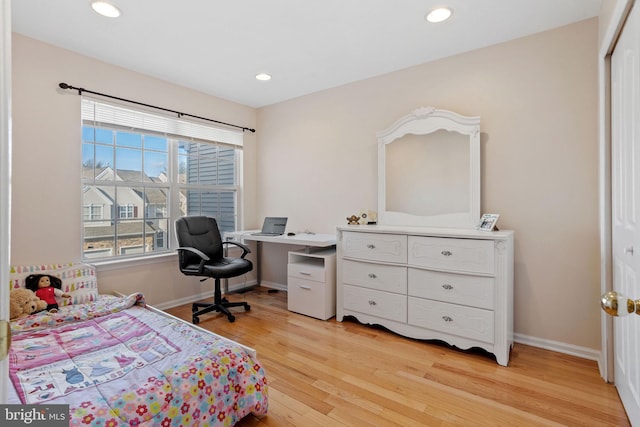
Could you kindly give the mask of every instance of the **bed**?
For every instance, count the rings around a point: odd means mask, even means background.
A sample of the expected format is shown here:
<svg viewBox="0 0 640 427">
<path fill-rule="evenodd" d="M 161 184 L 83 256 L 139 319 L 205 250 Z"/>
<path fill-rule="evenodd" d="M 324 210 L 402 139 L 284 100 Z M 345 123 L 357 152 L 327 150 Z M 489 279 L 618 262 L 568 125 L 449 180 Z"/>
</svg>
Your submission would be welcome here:
<svg viewBox="0 0 640 427">
<path fill-rule="evenodd" d="M 94 270 L 89 266 L 73 264 L 56 270 L 60 275 L 67 268 L 76 269 L 62 286 L 69 292 L 81 291 L 56 313 L 42 312 L 11 322 L 12 343 L 9 355 L 10 378 L 8 403 L 35 404 L 69 404 L 70 426 L 96 425 L 109 427 L 122 426 L 230 426 L 249 414 L 260 417 L 266 414 L 268 408 L 267 381 L 264 371 L 253 350 L 228 339 L 209 332 L 147 306 L 141 293 L 124 296 L 97 295 Z M 20 286 L 20 279 L 15 278 L 23 273 L 11 268 L 12 287 Z M 77 302 L 78 294 L 87 302 Z"/>
</svg>

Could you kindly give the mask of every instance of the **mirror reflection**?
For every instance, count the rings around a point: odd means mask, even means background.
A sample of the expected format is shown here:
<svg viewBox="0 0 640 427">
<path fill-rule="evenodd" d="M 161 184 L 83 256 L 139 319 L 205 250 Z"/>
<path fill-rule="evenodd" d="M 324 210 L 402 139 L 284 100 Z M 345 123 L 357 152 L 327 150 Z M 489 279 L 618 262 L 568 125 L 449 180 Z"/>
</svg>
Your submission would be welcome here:
<svg viewBox="0 0 640 427">
<path fill-rule="evenodd" d="M 427 135 L 418 135 L 408 134 L 386 145 L 386 211 L 402 212 L 413 215 L 426 216 L 459 213 L 466 213 L 470 212 L 469 175 L 469 148 L 468 137 L 457 132 L 440 130 Z"/>
</svg>

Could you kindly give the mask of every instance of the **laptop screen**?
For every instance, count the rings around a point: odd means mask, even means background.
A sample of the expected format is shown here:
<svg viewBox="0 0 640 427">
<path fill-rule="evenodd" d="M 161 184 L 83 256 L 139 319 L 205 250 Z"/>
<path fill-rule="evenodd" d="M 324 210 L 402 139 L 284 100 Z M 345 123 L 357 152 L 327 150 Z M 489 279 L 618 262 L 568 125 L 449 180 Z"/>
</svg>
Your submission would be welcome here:
<svg viewBox="0 0 640 427">
<path fill-rule="evenodd" d="M 284 217 L 266 217 L 264 221 L 261 233 L 278 234 L 284 234 L 288 218 Z"/>
</svg>

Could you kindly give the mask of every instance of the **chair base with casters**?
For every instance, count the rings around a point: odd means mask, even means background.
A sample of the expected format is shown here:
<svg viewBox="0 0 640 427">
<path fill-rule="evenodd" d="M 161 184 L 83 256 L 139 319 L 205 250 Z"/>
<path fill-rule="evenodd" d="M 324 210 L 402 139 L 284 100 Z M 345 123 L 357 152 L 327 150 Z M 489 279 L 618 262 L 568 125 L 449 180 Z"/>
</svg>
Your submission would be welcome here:
<svg viewBox="0 0 640 427">
<path fill-rule="evenodd" d="M 225 314 L 230 322 L 235 322 L 235 317 L 228 308 L 235 307 L 244 307 L 245 311 L 249 311 L 251 307 L 247 302 L 231 302 L 227 300 L 227 298 L 222 297 L 220 283 L 220 279 L 215 279 L 215 284 L 214 303 L 196 302 L 192 303 L 192 324 L 199 324 L 199 316 L 211 312 L 219 312 Z"/>
<path fill-rule="evenodd" d="M 222 297 L 221 286 L 221 279 L 236 277 L 253 270 L 253 264 L 244 257 L 251 252 L 247 246 L 241 243 L 232 241 L 222 241 L 216 220 L 210 217 L 202 216 L 187 216 L 176 221 L 176 235 L 179 245 L 178 250 L 180 271 L 185 275 L 202 277 L 201 282 L 211 278 L 215 280 L 214 303 L 196 302 L 192 304 L 192 322 L 197 325 L 200 321 L 199 316 L 211 312 L 219 312 L 225 314 L 230 322 L 235 322 L 235 317 L 228 308 L 235 307 L 244 307 L 245 311 L 250 311 L 250 305 L 245 302 L 231 302 Z M 240 257 L 226 257 L 224 249 L 225 245 L 233 245 L 239 247 L 243 252 Z"/>
</svg>

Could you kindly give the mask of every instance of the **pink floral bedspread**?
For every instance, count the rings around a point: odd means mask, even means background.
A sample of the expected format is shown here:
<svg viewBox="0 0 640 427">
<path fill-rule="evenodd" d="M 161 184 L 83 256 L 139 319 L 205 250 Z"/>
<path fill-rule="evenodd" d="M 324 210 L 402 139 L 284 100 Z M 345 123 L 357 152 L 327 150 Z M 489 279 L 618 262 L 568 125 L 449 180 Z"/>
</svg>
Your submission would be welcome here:
<svg viewBox="0 0 640 427">
<path fill-rule="evenodd" d="M 39 404 L 70 404 L 70 426 L 231 426 L 250 413 L 259 416 L 266 414 L 268 405 L 266 376 L 260 363 L 235 342 L 201 331 L 182 321 L 145 309 L 142 294 L 135 294 L 123 298 L 107 297 L 90 304 L 66 307 L 57 314 L 42 313 L 12 322 L 12 344 L 10 352 L 10 403 Z"/>
</svg>

